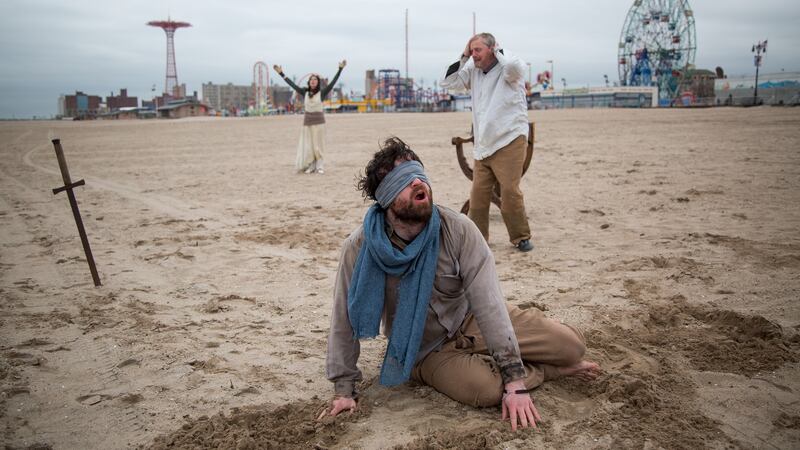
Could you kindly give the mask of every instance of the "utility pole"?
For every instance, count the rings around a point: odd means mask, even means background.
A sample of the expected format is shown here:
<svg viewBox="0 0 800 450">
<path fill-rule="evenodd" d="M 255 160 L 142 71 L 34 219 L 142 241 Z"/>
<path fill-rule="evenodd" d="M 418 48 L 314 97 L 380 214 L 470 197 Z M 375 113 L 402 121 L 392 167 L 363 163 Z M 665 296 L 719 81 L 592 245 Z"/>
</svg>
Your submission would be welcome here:
<svg viewBox="0 0 800 450">
<path fill-rule="evenodd" d="M 528 83 L 531 88 L 532 88 L 532 63 L 528 62 L 526 62 L 527 67 L 528 65 L 529 72 Z"/>
<path fill-rule="evenodd" d="M 473 29 L 472 33 L 473 37 L 476 33 L 477 35 L 476 28 L 476 13 L 474 12 L 472 13 L 473 19 Z"/>
<path fill-rule="evenodd" d="M 754 91 L 754 100 L 753 104 L 756 105 L 758 104 L 757 94 L 758 92 L 758 80 L 759 68 L 762 62 L 762 58 L 761 54 L 766 53 L 767 49 L 767 42 L 766 38 L 763 42 L 759 41 L 757 44 L 753 45 L 751 52 L 755 53 L 754 60 L 754 64 L 756 68 L 755 84 Z"/>
<path fill-rule="evenodd" d="M 409 74 L 408 67 L 408 42 L 409 38 L 408 27 L 408 8 L 405 11 L 405 72 L 406 84 L 408 81 Z"/>
</svg>

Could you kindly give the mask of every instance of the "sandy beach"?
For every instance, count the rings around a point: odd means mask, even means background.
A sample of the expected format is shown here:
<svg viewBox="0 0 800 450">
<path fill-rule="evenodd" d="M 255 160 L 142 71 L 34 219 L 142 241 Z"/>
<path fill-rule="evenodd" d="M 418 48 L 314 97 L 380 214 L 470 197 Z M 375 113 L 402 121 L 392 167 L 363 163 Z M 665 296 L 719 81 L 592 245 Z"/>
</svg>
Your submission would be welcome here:
<svg viewBox="0 0 800 450">
<path fill-rule="evenodd" d="M 398 135 L 419 153 L 432 180 L 434 202 L 458 210 L 468 197 L 470 183 L 460 171 L 450 139 L 469 133 L 470 113 L 327 115 L 326 174 L 294 174 L 293 164 L 303 116 L 90 122 L 0 122 L 0 435 L 6 448 L 100 449 L 141 448 L 647 448 L 799 448 L 800 440 L 800 107 L 747 109 L 530 111 L 537 130 L 533 162 L 522 182 L 535 250 L 524 255 L 510 246 L 498 208 L 492 208 L 490 242 L 506 301 L 522 308 L 541 308 L 551 317 L 579 326 L 588 337 L 588 358 L 601 364 L 605 372 L 594 384 L 563 380 L 546 383 L 533 394 L 543 419 L 540 429 L 512 433 L 496 408 L 467 408 L 423 385 L 384 388 L 376 381 L 386 339 L 364 342 L 360 364 L 365 376 L 359 412 L 332 420 L 314 421 L 333 393 L 323 370 L 331 299 L 341 241 L 360 223 L 367 208 L 353 182 L 383 138 Z M 50 138 L 60 137 L 73 180 L 86 179 L 75 191 L 103 285 L 94 288 L 66 195 L 51 190 L 63 185 Z"/>
</svg>

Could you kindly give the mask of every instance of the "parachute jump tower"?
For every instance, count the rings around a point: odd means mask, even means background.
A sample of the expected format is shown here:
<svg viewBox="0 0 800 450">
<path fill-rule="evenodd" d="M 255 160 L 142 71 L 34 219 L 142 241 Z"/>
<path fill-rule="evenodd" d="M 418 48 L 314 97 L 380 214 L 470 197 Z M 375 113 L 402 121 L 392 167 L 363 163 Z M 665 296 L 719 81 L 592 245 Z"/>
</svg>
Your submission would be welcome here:
<svg viewBox="0 0 800 450">
<path fill-rule="evenodd" d="M 175 96 L 175 89 L 179 86 L 178 82 L 175 58 L 174 41 L 174 33 L 178 28 L 191 27 L 191 23 L 174 21 L 169 18 L 165 21 L 151 21 L 146 24 L 150 26 L 161 28 L 165 31 L 167 38 L 167 60 L 165 84 L 164 89 L 164 93 L 171 96 Z"/>
</svg>

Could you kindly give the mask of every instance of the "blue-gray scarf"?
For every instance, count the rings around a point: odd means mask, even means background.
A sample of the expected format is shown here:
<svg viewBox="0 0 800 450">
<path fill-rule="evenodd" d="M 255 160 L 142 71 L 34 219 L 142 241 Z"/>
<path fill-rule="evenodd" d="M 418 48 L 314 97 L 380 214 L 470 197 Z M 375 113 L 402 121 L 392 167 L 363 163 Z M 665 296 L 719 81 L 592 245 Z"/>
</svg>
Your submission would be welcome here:
<svg viewBox="0 0 800 450">
<path fill-rule="evenodd" d="M 384 208 L 375 203 L 368 211 L 364 220 L 364 240 L 356 261 L 348 293 L 348 311 L 355 338 L 368 338 L 377 336 L 384 304 L 385 275 L 401 276 L 395 316 L 380 376 L 381 385 L 392 386 L 407 381 L 412 371 L 421 342 L 438 259 L 440 222 L 439 210 L 434 206 L 430 220 L 421 233 L 402 251 L 393 247 L 386 233 Z"/>
</svg>

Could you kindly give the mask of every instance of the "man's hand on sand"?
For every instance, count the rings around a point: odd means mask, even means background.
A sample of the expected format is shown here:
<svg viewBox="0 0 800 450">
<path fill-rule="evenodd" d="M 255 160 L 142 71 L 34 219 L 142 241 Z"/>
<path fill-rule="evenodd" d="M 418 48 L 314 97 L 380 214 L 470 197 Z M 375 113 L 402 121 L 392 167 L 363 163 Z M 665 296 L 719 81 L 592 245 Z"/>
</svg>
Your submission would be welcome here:
<svg viewBox="0 0 800 450">
<path fill-rule="evenodd" d="M 328 415 L 332 416 L 336 416 L 343 411 L 348 410 L 352 413 L 357 407 L 357 403 L 354 399 L 347 397 L 337 397 L 332 400 L 330 412 L 327 408 L 321 412 L 317 420 L 321 420 Z"/>
<path fill-rule="evenodd" d="M 517 380 L 505 385 L 505 393 L 502 399 L 502 421 L 510 417 L 511 423 L 512 431 L 516 431 L 518 422 L 521 427 L 525 428 L 531 426 L 538 429 L 536 421 L 541 421 L 541 418 L 529 393 L 517 394 L 513 392 L 526 389 L 522 380 Z"/>
</svg>

